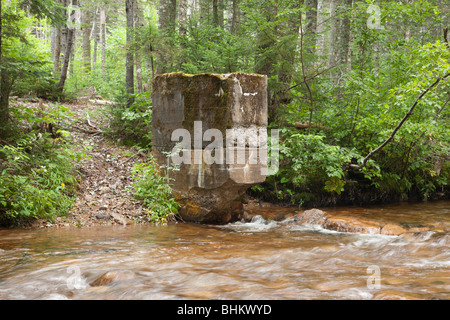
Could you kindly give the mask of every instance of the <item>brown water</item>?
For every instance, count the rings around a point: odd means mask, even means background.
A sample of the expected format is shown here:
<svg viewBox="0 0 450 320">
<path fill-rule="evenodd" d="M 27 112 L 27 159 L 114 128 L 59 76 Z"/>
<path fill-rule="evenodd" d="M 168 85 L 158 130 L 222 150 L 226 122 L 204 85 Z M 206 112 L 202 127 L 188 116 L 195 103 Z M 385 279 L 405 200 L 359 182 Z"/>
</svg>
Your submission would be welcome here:
<svg viewBox="0 0 450 320">
<path fill-rule="evenodd" d="M 0 299 L 358 299 L 391 298 L 450 299 L 450 234 L 427 231 L 416 235 L 395 236 L 349 234 L 327 231 L 317 227 L 270 221 L 257 217 L 250 223 L 235 223 L 224 226 L 206 226 L 191 224 L 157 227 L 144 226 L 124 227 L 99 227 L 87 229 L 27 230 L 0 230 Z M 450 201 L 421 204 L 385 206 L 370 209 L 350 208 L 333 209 L 355 211 L 385 219 L 393 218 L 419 225 L 430 222 L 448 225 L 450 217 Z M 277 211 L 276 207 L 264 210 Z"/>
</svg>

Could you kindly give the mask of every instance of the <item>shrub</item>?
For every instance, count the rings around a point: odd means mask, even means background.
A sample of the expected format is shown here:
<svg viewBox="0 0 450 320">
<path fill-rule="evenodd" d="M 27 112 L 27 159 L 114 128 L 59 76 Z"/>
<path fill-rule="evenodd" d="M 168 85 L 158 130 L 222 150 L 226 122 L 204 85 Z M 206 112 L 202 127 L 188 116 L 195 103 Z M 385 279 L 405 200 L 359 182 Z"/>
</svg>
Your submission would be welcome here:
<svg viewBox="0 0 450 320">
<path fill-rule="evenodd" d="M 147 150 L 151 149 L 152 127 L 152 115 L 150 95 L 147 91 L 146 93 L 132 95 L 134 102 L 131 106 L 127 106 L 125 100 L 119 101 L 113 106 L 109 110 L 111 116 L 110 123 L 110 128 L 106 128 L 106 132 L 110 137 L 122 140 L 125 145 L 138 146 Z"/>
<path fill-rule="evenodd" d="M 0 148 L 0 223 L 5 225 L 16 224 L 36 218 L 52 220 L 56 217 L 67 214 L 69 209 L 73 203 L 73 197 L 77 180 L 77 176 L 72 164 L 76 157 L 76 153 L 60 139 L 56 140 L 51 138 L 49 134 L 37 134 L 33 132 L 23 136 L 13 145 L 5 145 Z"/>
<path fill-rule="evenodd" d="M 0 146 L 0 224 L 5 225 L 19 224 L 34 219 L 47 219 L 51 221 L 56 217 L 66 215 L 73 202 L 78 175 L 74 167 L 75 163 L 79 161 L 83 155 L 82 151 L 77 151 L 65 138 L 70 134 L 62 129 L 66 128 L 73 119 L 68 108 L 61 105 L 53 105 L 46 108 L 36 107 L 12 106 L 11 113 L 14 117 L 12 125 L 15 129 L 8 142 L 0 141 L 4 144 Z"/>
<path fill-rule="evenodd" d="M 153 158 L 154 157 L 150 157 L 150 162 L 135 165 L 132 170 L 135 181 L 134 187 L 134 195 L 136 199 L 141 200 L 144 205 L 149 208 L 149 217 L 153 223 L 163 224 L 173 220 L 178 211 L 178 204 L 174 198 L 169 183 L 169 179 L 161 175 L 161 169 Z"/>
</svg>

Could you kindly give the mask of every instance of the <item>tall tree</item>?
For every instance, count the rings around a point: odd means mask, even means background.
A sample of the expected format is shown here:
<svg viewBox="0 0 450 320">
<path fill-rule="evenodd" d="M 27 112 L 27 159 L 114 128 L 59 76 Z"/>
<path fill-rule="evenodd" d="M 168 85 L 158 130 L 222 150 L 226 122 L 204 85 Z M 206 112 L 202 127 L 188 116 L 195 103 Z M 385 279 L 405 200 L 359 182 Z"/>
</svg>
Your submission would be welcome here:
<svg viewBox="0 0 450 320">
<path fill-rule="evenodd" d="M 72 0 L 72 9 L 69 14 L 69 18 L 72 23 L 66 26 L 67 31 L 66 35 L 67 39 L 66 44 L 64 55 L 63 66 L 62 66 L 60 79 L 58 87 L 60 92 L 62 92 L 64 88 L 65 82 L 66 80 L 72 52 L 73 52 L 73 46 L 75 35 L 75 25 L 76 11 L 75 9 L 78 5 L 78 0 Z"/>
<path fill-rule="evenodd" d="M 317 24 L 318 4 L 318 0 L 307 0 L 305 1 L 306 7 L 306 21 L 305 34 L 308 35 L 308 34 L 315 35 L 317 30 Z"/>
<path fill-rule="evenodd" d="M 138 0 L 133 0 L 135 1 L 134 6 L 134 17 L 135 39 L 135 54 L 136 74 L 136 78 L 138 93 L 142 93 L 143 91 L 142 63 L 141 62 L 141 46 L 142 41 L 141 37 L 141 33 L 143 25 L 141 21 L 143 21 L 142 12 L 139 6 Z"/>
<path fill-rule="evenodd" d="M 102 73 L 103 77 L 105 77 L 106 71 L 106 30 L 107 32 L 106 25 L 106 7 L 104 2 L 103 1 L 100 7 L 100 32 L 101 52 L 101 63 Z"/>
<path fill-rule="evenodd" d="M 290 102 L 289 91 L 289 87 L 294 73 L 294 69 L 300 24 L 299 17 L 302 13 L 300 6 L 302 1 L 295 1 L 284 3 L 267 1 L 268 6 L 263 7 L 257 22 L 260 26 L 257 37 L 258 52 L 255 63 L 255 72 L 269 76 L 269 115 L 270 121 L 276 121 L 280 107 Z M 279 12 L 288 12 L 284 15 L 280 15 Z"/>
<path fill-rule="evenodd" d="M 224 7 L 223 0 L 214 0 L 212 1 L 213 19 L 213 25 L 217 27 L 223 28 L 224 26 Z"/>
<path fill-rule="evenodd" d="M 329 22 L 329 17 L 327 17 L 327 14 L 329 6 L 329 0 L 317 0 L 317 16 L 316 39 L 316 52 L 318 59 L 319 64 L 323 62 L 324 57 L 325 53 L 325 48 L 326 44 L 325 41 L 326 37 L 325 35 L 327 31 L 327 22 Z"/>
<path fill-rule="evenodd" d="M 352 6 L 352 0 L 345 0 L 341 1 L 331 0 L 331 11 L 332 17 L 331 40 L 329 60 L 329 67 L 338 66 L 340 71 L 334 74 L 338 76 L 345 71 L 348 60 L 350 37 L 350 10 Z"/>
<path fill-rule="evenodd" d="M 60 64 L 61 48 L 62 34 L 61 30 L 61 26 L 54 26 L 52 32 L 52 56 L 54 64 L 53 69 L 56 73 L 60 71 Z"/>
<path fill-rule="evenodd" d="M 81 29 L 83 33 L 82 40 L 83 62 L 84 72 L 89 73 L 91 70 L 91 43 L 90 39 L 91 29 L 90 9 L 87 1 L 84 1 L 83 9 L 82 14 L 82 24 Z"/>
<path fill-rule="evenodd" d="M 126 90 L 128 94 L 134 94 L 134 52 L 133 48 L 134 42 L 134 8 L 135 0 L 126 0 L 126 19 L 127 23 L 126 34 L 126 79 Z M 133 99 L 130 96 L 128 100 L 128 105 L 131 105 L 133 103 Z"/>
<path fill-rule="evenodd" d="M 97 7 L 94 12 L 93 17 L 93 24 L 91 32 L 90 40 L 92 41 L 93 40 L 94 42 L 93 47 L 92 68 L 95 73 L 97 69 L 98 44 L 100 39 L 99 38 L 99 26 L 98 20 L 99 8 Z"/>
<path fill-rule="evenodd" d="M 230 0 L 230 4 L 228 20 L 228 24 L 230 29 L 230 33 L 235 34 L 236 34 L 239 29 L 241 19 L 240 4 L 241 0 Z"/>
<path fill-rule="evenodd" d="M 306 24 L 303 31 L 305 36 L 304 41 L 306 45 L 308 53 L 315 56 L 316 37 L 317 33 L 318 5 L 318 0 L 305 0 L 306 12 Z"/>
<path fill-rule="evenodd" d="M 158 12 L 159 14 L 158 28 L 160 32 L 161 39 L 160 43 L 158 64 L 157 65 L 156 73 L 159 74 L 167 72 L 167 66 L 169 62 L 170 57 L 169 56 L 172 50 L 171 37 L 175 33 L 176 21 L 176 10 L 177 12 L 176 0 L 160 0 Z"/>
<path fill-rule="evenodd" d="M 199 1 L 200 11 L 200 20 L 201 22 L 209 24 L 211 21 L 211 17 L 212 5 L 211 0 L 197 0 Z"/>
<path fill-rule="evenodd" d="M 8 69 L 4 65 L 4 60 L 2 51 L 3 41 L 3 21 L 2 2 L 0 2 L 0 66 L 2 67 L 0 73 L 0 126 L 0 138 L 5 137 L 8 129 L 7 124 L 9 120 L 9 102 L 10 84 L 9 73 Z"/>
<path fill-rule="evenodd" d="M 24 38 L 24 34 L 18 22 L 21 18 L 20 13 L 21 9 L 17 7 L 17 3 L 10 1 L 1 1 L 0 6 L 0 138 L 6 138 L 9 134 L 9 96 L 15 80 L 24 74 L 17 70 L 22 66 L 30 65 L 29 61 L 25 62 L 17 48 L 13 45 L 4 46 L 16 40 L 26 44 L 27 42 Z M 39 18 L 49 18 L 53 26 L 64 23 L 65 16 L 59 6 L 57 6 L 53 0 L 44 1 L 36 0 L 24 0 L 20 3 L 23 7 L 27 8 L 29 13 Z M 9 11 L 5 13 L 5 7 Z"/>
<path fill-rule="evenodd" d="M 182 37 L 186 35 L 187 12 L 187 1 L 185 0 L 179 0 L 178 3 L 179 13 L 178 11 L 179 23 L 179 35 Z"/>
</svg>

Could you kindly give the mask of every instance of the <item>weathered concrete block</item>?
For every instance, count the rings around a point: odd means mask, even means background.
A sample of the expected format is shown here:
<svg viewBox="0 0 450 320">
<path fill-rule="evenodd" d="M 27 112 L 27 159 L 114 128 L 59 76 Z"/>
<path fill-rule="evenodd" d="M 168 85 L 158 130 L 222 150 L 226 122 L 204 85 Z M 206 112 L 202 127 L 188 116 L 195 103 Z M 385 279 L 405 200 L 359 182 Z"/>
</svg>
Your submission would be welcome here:
<svg viewBox="0 0 450 320">
<path fill-rule="evenodd" d="M 243 208 L 234 201 L 244 194 L 250 186 L 264 182 L 266 177 L 261 169 L 267 168 L 267 130 L 267 76 L 240 73 L 226 74 L 206 74 L 190 75 L 178 73 L 160 75 L 154 78 L 152 99 L 153 109 L 153 151 L 159 164 L 167 164 L 168 160 L 174 160 L 176 156 L 181 162 L 179 171 L 171 171 L 170 176 L 173 180 L 172 189 L 182 207 L 179 213 L 184 220 L 209 223 L 224 223 L 238 218 Z M 174 157 L 167 157 L 169 152 Z"/>
</svg>

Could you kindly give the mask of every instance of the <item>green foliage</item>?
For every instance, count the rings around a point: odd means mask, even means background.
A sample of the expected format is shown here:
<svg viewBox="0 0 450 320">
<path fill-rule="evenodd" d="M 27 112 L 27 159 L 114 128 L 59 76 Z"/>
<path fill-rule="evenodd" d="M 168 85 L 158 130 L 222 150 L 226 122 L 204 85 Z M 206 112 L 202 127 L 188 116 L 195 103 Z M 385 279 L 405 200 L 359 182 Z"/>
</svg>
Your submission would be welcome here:
<svg viewBox="0 0 450 320">
<path fill-rule="evenodd" d="M 132 171 L 133 176 L 135 180 L 134 189 L 134 194 L 135 198 L 142 201 L 145 206 L 149 208 L 149 217 L 153 223 L 162 224 L 167 223 L 178 211 L 178 205 L 172 194 L 171 186 L 169 185 L 170 179 L 161 175 L 161 169 L 153 158 L 151 157 L 149 162 L 135 165 Z"/>
<path fill-rule="evenodd" d="M 428 199 L 434 192 L 447 190 L 450 173 L 446 164 L 450 151 L 450 135 L 448 103 L 450 85 L 448 79 L 421 99 L 414 112 L 404 124 L 391 142 L 371 159 L 364 168 L 356 170 L 363 157 L 379 146 L 389 137 L 421 93 L 437 79 L 450 72 L 450 52 L 446 44 L 436 40 L 427 33 L 419 37 L 414 34 L 407 40 L 399 27 L 407 21 L 410 28 L 434 27 L 440 23 L 442 14 L 429 0 L 410 3 L 388 1 L 380 4 L 383 30 L 367 28 L 367 7 L 372 1 L 354 3 L 351 14 L 351 63 L 348 70 L 338 79 L 324 75 L 308 82 L 313 93 L 314 105 L 311 129 L 283 129 L 281 152 L 283 158 L 280 171 L 275 177 L 269 177 L 263 187 L 253 191 L 271 200 L 291 201 L 298 204 L 328 204 L 327 200 L 320 203 L 320 199 L 343 199 L 342 204 L 350 194 L 362 196 L 362 192 L 372 193 L 372 199 Z M 291 90 L 292 101 L 279 111 L 278 115 L 286 124 L 309 123 L 311 110 L 306 86 L 302 83 Z M 314 61 L 307 60 L 307 68 Z"/>
<path fill-rule="evenodd" d="M 326 192 L 339 195 L 344 191 L 344 187 L 347 182 L 347 174 L 345 168 L 354 159 L 362 158 L 356 151 L 325 143 L 325 135 L 302 134 L 295 129 L 283 129 L 282 134 L 280 148 L 280 170 L 275 177 L 269 177 L 266 187 L 270 190 L 269 194 L 275 199 L 300 204 L 313 200 L 315 196 L 322 194 Z"/>
<path fill-rule="evenodd" d="M 56 217 L 67 214 L 73 202 L 73 198 L 77 177 L 76 173 L 73 168 L 73 164 L 78 155 L 65 143 L 52 139 L 49 134 L 39 135 L 33 133 L 22 136 L 14 145 L 5 145 L 0 148 L 0 222 L 5 223 L 19 223 L 34 218 L 53 220 Z"/>
<path fill-rule="evenodd" d="M 9 1 L 2 5 L 2 50 L 1 69 L 7 71 L 11 91 L 13 95 L 23 96 L 28 95 L 54 100 L 63 100 L 64 96 L 58 90 L 58 85 L 55 76 L 52 71 L 52 66 L 48 52 L 50 48 L 49 43 L 42 46 L 42 41 L 28 31 L 38 24 L 45 26 L 52 24 L 62 23 L 63 19 L 63 12 L 60 5 L 53 1 L 29 0 L 15 1 Z M 28 8 L 26 11 L 20 8 Z"/>
<path fill-rule="evenodd" d="M 114 106 L 110 107 L 111 120 L 109 129 L 108 127 L 106 133 L 113 138 L 122 140 L 124 144 L 132 146 L 137 146 L 144 149 L 150 150 L 152 145 L 151 143 L 152 133 L 152 114 L 150 93 L 145 93 L 132 95 L 134 102 L 129 106 L 127 106 L 127 101 L 118 101 Z"/>
<path fill-rule="evenodd" d="M 374 198 L 427 198 L 437 191 L 448 191 L 450 175 L 448 160 L 450 149 L 449 81 L 443 81 L 423 98 L 391 142 L 367 162 L 367 166 L 357 169 L 363 158 L 388 138 L 417 98 L 434 80 L 450 72 L 450 52 L 442 39 L 442 26 L 447 25 L 445 13 L 440 11 L 441 2 L 428 0 L 410 1 L 353 1 L 352 7 L 344 13 L 338 11 L 334 27 L 339 28 L 344 14 L 350 19 L 349 63 L 331 69 L 329 54 L 337 44 L 329 41 L 332 30 L 325 28 L 320 35 L 309 31 L 307 1 L 241 0 L 237 29 L 231 30 L 228 20 L 224 26 L 213 21 L 211 13 L 199 12 L 193 7 L 180 36 L 179 25 L 168 33 L 158 31 L 158 7 L 152 2 L 140 2 L 145 22 L 136 27 L 132 50 L 140 53 L 143 82 L 149 87 L 157 66 L 169 72 L 201 73 L 255 72 L 267 74 L 270 121 L 274 128 L 282 128 L 280 172 L 264 184 L 253 188 L 253 192 L 265 196 L 271 200 L 288 201 L 298 204 L 308 204 L 325 198 L 344 199 L 356 190 L 375 194 Z M 101 48 L 97 50 L 96 65 L 89 73 L 85 71 L 81 46 L 77 47 L 64 92 L 69 95 L 93 86 L 102 97 L 114 98 L 118 102 L 110 109 L 111 125 L 103 131 L 129 145 L 136 145 L 146 150 L 151 148 L 151 126 L 152 114 L 150 93 L 133 95 L 134 103 L 128 107 L 125 85 L 125 57 L 127 52 L 123 5 L 109 3 L 105 63 L 101 63 Z M 50 13 L 61 13 L 54 1 L 32 0 L 12 0 L 2 6 L 3 27 L 2 70 L 8 70 L 16 95 L 30 94 L 53 99 L 60 99 L 50 61 L 50 45 L 42 46 L 29 30 L 42 15 L 56 22 L 58 18 Z M 381 29 L 369 29 L 367 23 L 371 15 L 367 10 L 370 3 L 381 8 Z M 137 175 L 144 174 L 159 181 L 150 167 L 136 168 Z M 139 193 L 143 199 L 145 189 L 148 197 L 155 192 L 149 179 Z M 40 120 L 23 110 L 23 117 L 31 116 L 31 123 L 59 118 L 56 114 Z M 322 27 L 331 26 L 329 17 L 321 16 Z M 300 13 L 302 18 L 303 43 L 299 43 Z M 293 129 L 296 123 L 311 124 L 311 128 Z M 316 46 L 319 39 L 325 40 L 321 54 Z M 25 14 L 24 7 L 37 16 Z M 19 150 L 7 151 L 20 154 Z"/>
<path fill-rule="evenodd" d="M 66 215 L 74 200 L 78 175 L 75 169 L 75 165 L 84 156 L 83 152 L 74 148 L 67 139 L 69 133 L 64 130 L 74 119 L 66 106 L 59 105 L 51 106 L 44 110 L 25 107 L 19 105 L 12 108 L 14 119 L 13 126 L 16 132 L 11 143 L 0 146 L 0 224 L 19 224 L 34 219 L 47 219 L 51 221 L 56 217 Z M 43 128 L 44 124 L 51 125 L 54 129 L 53 133 L 42 132 L 37 128 Z M 19 128 L 36 128 L 30 131 Z"/>
<path fill-rule="evenodd" d="M 207 72 L 221 73 L 242 72 L 250 72 L 252 69 L 254 50 L 252 50 L 252 44 L 244 38 L 239 36 L 234 35 L 227 31 L 213 26 L 205 26 L 199 29 L 198 24 L 199 22 L 194 19 L 189 21 L 185 36 L 179 40 L 183 49 L 180 54 L 182 55 L 181 63 L 181 69 L 177 64 L 173 71 L 180 71 L 193 74 Z"/>
</svg>

